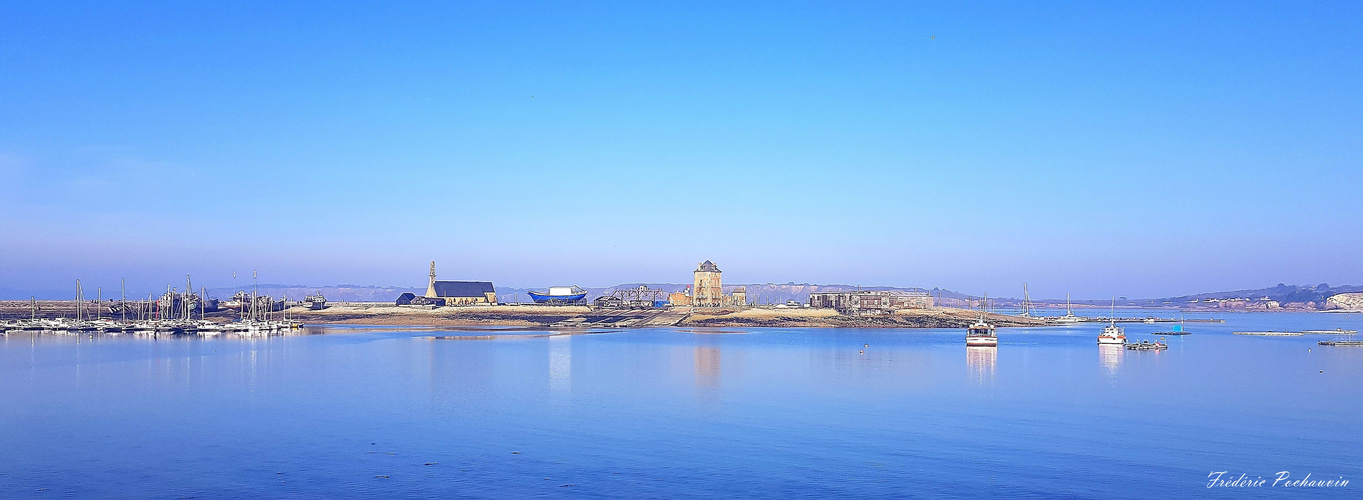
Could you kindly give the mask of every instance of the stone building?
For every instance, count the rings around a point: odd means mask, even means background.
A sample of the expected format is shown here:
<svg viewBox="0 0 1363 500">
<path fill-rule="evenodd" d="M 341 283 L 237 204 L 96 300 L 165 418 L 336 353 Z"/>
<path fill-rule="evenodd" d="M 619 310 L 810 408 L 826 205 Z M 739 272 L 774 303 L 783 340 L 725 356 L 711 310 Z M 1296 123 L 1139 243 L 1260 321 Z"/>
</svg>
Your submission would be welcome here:
<svg viewBox="0 0 1363 500">
<path fill-rule="evenodd" d="M 721 280 L 722 272 L 713 262 L 706 260 L 693 272 L 692 305 L 698 307 L 719 307 L 725 305 L 725 299 L 722 290 L 722 284 Z"/>
<path fill-rule="evenodd" d="M 431 261 L 428 289 L 424 297 L 432 299 L 444 299 L 446 305 L 496 304 L 497 300 L 495 288 L 491 282 L 479 281 L 436 281 L 435 261 Z"/>
<path fill-rule="evenodd" d="M 685 291 L 669 293 L 668 304 L 675 306 L 691 306 L 691 301 L 690 288 L 689 285 Z"/>
<path fill-rule="evenodd" d="M 908 291 L 867 291 L 821 292 L 810 293 L 809 306 L 815 308 L 831 308 L 845 314 L 887 314 L 899 309 L 925 309 L 933 307 L 933 297 L 926 292 Z"/>
</svg>

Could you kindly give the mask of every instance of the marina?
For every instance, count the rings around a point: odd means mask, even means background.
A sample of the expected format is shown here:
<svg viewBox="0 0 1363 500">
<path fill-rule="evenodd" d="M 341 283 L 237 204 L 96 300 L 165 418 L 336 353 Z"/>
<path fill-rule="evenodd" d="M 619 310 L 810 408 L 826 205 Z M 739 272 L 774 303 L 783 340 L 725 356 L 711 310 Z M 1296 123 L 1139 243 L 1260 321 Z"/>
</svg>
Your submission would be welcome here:
<svg viewBox="0 0 1363 500">
<path fill-rule="evenodd" d="M 207 313 L 219 311 L 219 301 L 208 299 L 203 291 L 194 294 L 191 280 L 186 276 L 185 292 L 170 287 L 158 298 L 149 297 L 141 301 L 129 301 L 125 296 L 116 302 L 106 302 L 100 296 L 92 303 L 86 300 L 80 280 L 76 280 L 76 293 L 71 305 L 72 317 L 39 315 L 38 300 L 29 300 L 29 319 L 0 319 L 0 332 L 49 332 L 57 334 L 83 334 L 164 336 L 183 335 L 211 336 L 226 333 L 241 335 L 264 335 L 301 329 L 304 323 L 288 318 L 287 299 L 277 301 L 270 297 L 240 291 L 227 305 L 239 312 L 239 318 L 220 317 L 209 319 Z M 320 294 L 307 297 L 301 304 L 305 309 L 318 310 L 323 308 L 326 300 Z"/>
</svg>

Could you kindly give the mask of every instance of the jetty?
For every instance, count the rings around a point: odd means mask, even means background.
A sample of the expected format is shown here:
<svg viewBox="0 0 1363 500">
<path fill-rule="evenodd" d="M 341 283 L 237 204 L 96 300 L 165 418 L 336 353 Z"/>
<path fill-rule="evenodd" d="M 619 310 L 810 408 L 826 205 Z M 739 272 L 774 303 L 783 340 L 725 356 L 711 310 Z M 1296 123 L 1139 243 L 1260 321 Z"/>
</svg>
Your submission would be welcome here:
<svg viewBox="0 0 1363 500">
<path fill-rule="evenodd" d="M 1111 323 L 1145 323 L 1149 324 L 1156 323 L 1224 323 L 1226 319 L 1212 318 L 1197 318 L 1191 319 L 1169 318 L 1143 317 L 1075 317 L 1077 320 L 1063 321 L 1067 317 L 1061 316 L 1059 317 L 1042 317 L 1050 322 L 1059 324 L 1070 323 L 1091 322 L 1100 323 L 1104 322 Z"/>
<path fill-rule="evenodd" d="M 1363 346 L 1363 340 L 1347 340 L 1343 341 L 1319 341 L 1317 345 L 1328 346 Z"/>
<path fill-rule="evenodd" d="M 1353 335 L 1358 332 L 1354 330 L 1335 329 L 1333 330 L 1305 330 L 1296 332 L 1288 331 L 1258 331 L 1232 332 L 1236 335 L 1273 336 L 1300 336 L 1308 334 L 1316 335 L 1321 334 L 1346 335 Z"/>
</svg>

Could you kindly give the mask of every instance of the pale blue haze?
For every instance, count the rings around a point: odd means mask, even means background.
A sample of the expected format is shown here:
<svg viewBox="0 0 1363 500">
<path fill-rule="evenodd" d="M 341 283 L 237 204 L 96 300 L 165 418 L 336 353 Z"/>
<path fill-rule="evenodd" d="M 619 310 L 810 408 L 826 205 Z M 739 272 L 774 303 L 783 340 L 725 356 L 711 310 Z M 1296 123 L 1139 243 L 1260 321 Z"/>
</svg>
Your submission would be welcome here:
<svg viewBox="0 0 1363 500">
<path fill-rule="evenodd" d="M 444 278 L 488 279 L 504 286 L 688 281 L 696 261 L 718 261 L 728 282 L 810 282 L 933 287 L 1014 295 L 1029 281 L 1033 296 L 1144 297 L 1274 285 L 1362 282 L 1359 188 L 1363 185 L 1363 4 L 1356 2 L 843 2 L 815 3 L 573 2 L 509 3 L 47 2 L 9 1 L 0 12 L 0 289 L 68 290 L 77 277 L 109 291 L 124 276 L 138 290 L 152 290 L 190 274 L 207 286 L 230 286 L 233 270 L 277 283 L 421 285 L 427 260 L 441 261 Z"/>
</svg>

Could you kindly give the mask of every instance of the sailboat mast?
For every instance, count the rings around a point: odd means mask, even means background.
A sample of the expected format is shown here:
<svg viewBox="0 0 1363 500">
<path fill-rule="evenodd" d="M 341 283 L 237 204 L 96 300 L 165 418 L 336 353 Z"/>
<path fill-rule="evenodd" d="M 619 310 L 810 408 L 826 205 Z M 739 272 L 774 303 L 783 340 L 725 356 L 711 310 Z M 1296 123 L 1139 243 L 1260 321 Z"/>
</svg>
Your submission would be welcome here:
<svg viewBox="0 0 1363 500">
<path fill-rule="evenodd" d="M 1110 325 L 1115 327 L 1115 296 L 1113 296 L 1112 301 L 1110 312 Z"/>
</svg>

